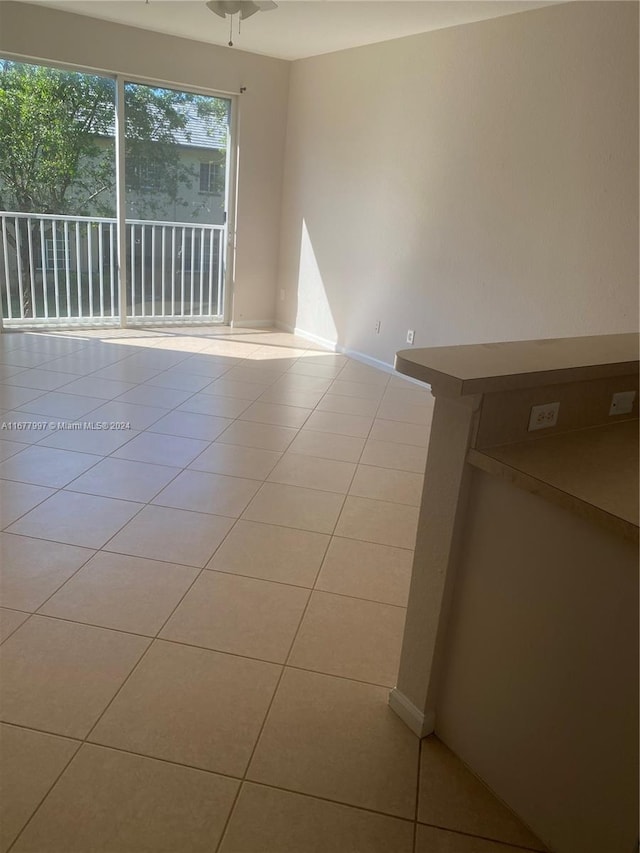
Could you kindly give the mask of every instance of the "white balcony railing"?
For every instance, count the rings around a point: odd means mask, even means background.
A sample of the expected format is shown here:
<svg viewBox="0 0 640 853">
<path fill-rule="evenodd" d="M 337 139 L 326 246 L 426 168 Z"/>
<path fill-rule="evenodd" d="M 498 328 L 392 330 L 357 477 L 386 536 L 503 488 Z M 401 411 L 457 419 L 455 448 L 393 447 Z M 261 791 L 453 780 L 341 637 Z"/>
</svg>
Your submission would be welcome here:
<svg viewBox="0 0 640 853">
<path fill-rule="evenodd" d="M 117 222 L 110 218 L 0 212 L 0 289 L 4 325 L 91 322 L 115 322 L 120 315 L 117 257 Z M 168 319 L 222 318 L 223 312 L 224 226 L 128 219 L 125 226 L 127 243 L 126 262 L 127 301 L 125 313 L 128 319 L 141 322 Z"/>
</svg>

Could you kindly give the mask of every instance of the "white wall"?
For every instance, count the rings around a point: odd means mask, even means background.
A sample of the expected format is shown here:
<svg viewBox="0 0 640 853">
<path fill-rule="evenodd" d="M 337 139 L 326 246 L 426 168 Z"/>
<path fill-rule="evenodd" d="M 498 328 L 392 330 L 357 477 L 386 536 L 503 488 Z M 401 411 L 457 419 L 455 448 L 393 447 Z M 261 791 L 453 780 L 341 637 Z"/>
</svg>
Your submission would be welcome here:
<svg viewBox="0 0 640 853">
<path fill-rule="evenodd" d="M 407 328 L 416 329 L 416 346 L 621 332 L 636 329 L 638 313 L 638 5 L 630 2 L 576 2 L 293 62 L 290 86 L 279 282 L 287 295 L 278 304 L 278 320 L 389 363 L 397 349 L 404 348 Z M 382 321 L 381 334 L 373 332 L 377 319 Z"/>
<path fill-rule="evenodd" d="M 181 85 L 233 93 L 244 86 L 248 89 L 239 99 L 240 152 L 238 178 L 237 260 L 235 274 L 233 322 L 271 322 L 274 314 L 289 67 L 288 62 L 247 53 L 235 48 L 218 47 L 37 6 L 0 1 L 0 52 L 24 57 L 68 64 Z"/>
</svg>

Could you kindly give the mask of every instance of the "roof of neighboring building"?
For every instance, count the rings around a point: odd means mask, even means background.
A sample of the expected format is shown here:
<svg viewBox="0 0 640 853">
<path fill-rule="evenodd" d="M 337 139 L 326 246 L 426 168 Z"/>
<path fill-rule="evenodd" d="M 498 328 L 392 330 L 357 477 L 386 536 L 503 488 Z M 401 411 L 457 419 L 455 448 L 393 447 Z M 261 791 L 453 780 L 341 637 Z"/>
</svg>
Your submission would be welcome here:
<svg viewBox="0 0 640 853">
<path fill-rule="evenodd" d="M 197 108 L 190 104 L 179 108 L 185 115 L 187 119 L 187 126 L 183 129 L 174 130 L 174 138 L 177 143 L 184 146 L 198 148 L 212 148 L 221 149 L 226 148 L 228 127 L 228 120 L 223 121 L 213 116 L 202 116 L 197 114 Z"/>
<path fill-rule="evenodd" d="M 177 128 L 172 131 L 174 140 L 179 146 L 191 148 L 225 150 L 227 145 L 229 116 L 222 119 L 212 115 L 199 115 L 196 104 L 176 104 L 174 107 L 178 112 L 182 112 L 186 118 L 187 122 L 184 128 Z M 111 138 L 115 136 L 115 124 L 108 129 L 107 134 L 95 134 L 104 137 Z"/>
</svg>

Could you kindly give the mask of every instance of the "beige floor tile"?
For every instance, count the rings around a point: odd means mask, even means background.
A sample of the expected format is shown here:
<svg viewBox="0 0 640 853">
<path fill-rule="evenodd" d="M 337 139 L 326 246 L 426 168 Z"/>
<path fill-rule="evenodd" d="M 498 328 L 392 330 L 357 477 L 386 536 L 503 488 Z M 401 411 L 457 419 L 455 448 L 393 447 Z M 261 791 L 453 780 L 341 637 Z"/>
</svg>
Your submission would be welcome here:
<svg viewBox="0 0 640 853">
<path fill-rule="evenodd" d="M 88 453 L 104 456 L 108 455 L 139 434 L 136 430 L 127 427 L 122 429 L 57 429 L 51 432 L 39 442 L 39 446 L 45 446 L 77 452 Z M 92 415 L 89 423 L 95 423 L 99 420 Z"/>
<path fill-rule="evenodd" d="M 39 390 L 46 391 L 54 390 L 71 382 L 74 378 L 68 374 L 61 373 L 40 368 L 31 368 L 1 380 L 10 386 L 17 386 Z M 87 393 L 71 391 L 70 393 Z"/>
<path fill-rule="evenodd" d="M 148 431 L 136 437 L 113 453 L 113 458 L 118 458 L 178 467 L 184 467 L 194 460 L 200 453 L 208 447 L 209 442 L 200 440 L 171 435 L 164 435 Z"/>
<path fill-rule="evenodd" d="M 330 394 L 346 396 L 354 398 L 372 400 L 378 403 L 382 398 L 384 391 L 384 387 L 359 382 L 349 381 L 339 378 L 332 383 L 329 390 Z"/>
<path fill-rule="evenodd" d="M 21 612 L 3 607 L 0 610 L 0 642 L 4 642 L 13 632 L 29 618 L 29 613 Z"/>
<path fill-rule="evenodd" d="M 231 517 L 239 517 L 257 491 L 260 486 L 259 481 L 193 470 L 186 470 L 181 473 L 153 500 L 153 504 Z"/>
<path fill-rule="evenodd" d="M 79 747 L 79 742 L 3 724 L 0 727 L 0 753 L 3 765 L 0 777 L 0 851 L 6 852 Z"/>
<path fill-rule="evenodd" d="M 35 444 L 54 434 L 54 428 L 50 427 L 51 421 L 50 417 L 24 412 L 17 410 L 3 412 L 0 422 L 3 437 L 15 442 L 25 444 Z M 2 404 L 0 400 L 0 409 Z"/>
<path fill-rule="evenodd" d="M 311 413 L 311 409 L 260 401 L 257 401 L 244 411 L 240 418 L 242 420 L 266 424 L 289 427 L 297 429 L 301 427 Z"/>
<path fill-rule="evenodd" d="M 367 442 L 361 457 L 360 463 L 380 467 L 408 471 L 424 475 L 426 464 L 427 448 L 414 446 L 392 442 L 378 441 L 370 438 Z"/>
<path fill-rule="evenodd" d="M 145 382 L 156 376 L 162 371 L 158 368 L 147 367 L 128 363 L 128 358 L 96 371 L 92 374 L 92 378 L 123 382 L 130 384 L 137 384 Z"/>
<path fill-rule="evenodd" d="M 100 461 L 102 457 L 85 453 L 79 453 L 36 445 L 26 446 L 23 451 L 0 464 L 0 478 L 56 488 L 61 488 Z"/>
<path fill-rule="evenodd" d="M 167 350 L 156 349 L 154 345 L 157 341 L 148 340 L 147 345 L 142 347 L 140 351 L 128 357 L 124 363 L 130 366 L 154 367 L 161 371 L 170 369 L 186 359 L 187 355 L 177 352 L 171 352 Z"/>
<path fill-rule="evenodd" d="M 265 483 L 249 505 L 243 514 L 244 519 L 323 533 L 332 533 L 344 501 L 343 495 L 323 491 L 273 483 Z"/>
<path fill-rule="evenodd" d="M 184 368 L 182 363 L 176 367 L 161 373 L 145 381 L 146 385 L 154 387 L 160 387 L 196 393 L 200 391 L 210 384 L 211 378 L 207 376 L 197 375 Z"/>
<path fill-rule="evenodd" d="M 212 441 L 216 438 L 233 422 L 231 419 L 184 411 L 173 411 L 156 422 L 151 428 L 154 433 L 159 433 L 203 440 Z"/>
<path fill-rule="evenodd" d="M 413 823 L 290 792 L 251 783 L 244 783 L 220 849 L 220 853 L 265 853 L 269 851 L 280 853 L 366 853 L 413 853 Z"/>
<path fill-rule="evenodd" d="M 261 382 L 243 382 L 236 380 L 227 379 L 226 376 L 222 378 L 214 380 L 209 387 L 210 393 L 220 396 L 224 396 L 252 401 L 256 399 L 269 387 L 269 383 Z"/>
<path fill-rule="evenodd" d="M 418 824 L 417 831 L 415 853 L 522 853 L 523 848 L 490 841 L 470 835 L 464 835 L 454 832 Z"/>
<path fill-rule="evenodd" d="M 310 393 L 325 393 L 331 385 L 332 380 L 328 378 L 316 377 L 288 372 L 270 387 L 273 389 L 293 391 L 302 391 Z"/>
<path fill-rule="evenodd" d="M 28 611 L 34 611 L 92 556 L 93 550 L 5 533 L 0 533 L 0 599 L 5 606 Z"/>
<path fill-rule="evenodd" d="M 279 686 L 247 775 L 248 779 L 402 817 L 414 818 L 419 741 L 388 707 L 388 690 L 381 687 L 294 669 L 287 669 Z"/>
<path fill-rule="evenodd" d="M 18 409 L 25 411 L 36 411 L 36 409 L 26 407 L 41 397 L 46 395 L 40 390 L 15 386 L 6 385 L 0 385 L 0 407 L 5 410 Z"/>
<path fill-rule="evenodd" d="M 84 745 L 19 840 L 14 850 L 24 853 L 129 853 L 187 853 L 210 853 L 215 850 L 234 800 L 238 785 L 237 781 L 197 770 L 90 745 Z"/>
<path fill-rule="evenodd" d="M 91 741 L 228 775 L 242 775 L 247 765 L 274 691 L 281 669 L 276 665 L 206 650 L 156 640 L 151 649 L 116 698 L 91 735 Z"/>
<path fill-rule="evenodd" d="M 0 718 L 4 721 L 71 737 L 84 738 L 147 648 L 149 641 L 141 637 L 33 615 L 1 646 L 0 655 L 3 677 L 3 688 L 0 694 Z"/>
<path fill-rule="evenodd" d="M 2 363 L 10 366 L 14 366 L 24 368 L 36 367 L 50 361 L 49 357 L 45 353 L 39 352 L 30 352 L 25 349 L 16 347 L 2 353 Z"/>
<path fill-rule="evenodd" d="M 66 393 L 99 398 L 106 400 L 110 400 L 135 388 L 135 383 L 131 382 L 126 382 L 95 377 L 93 375 L 76 379 L 66 374 L 66 384 L 63 390 Z"/>
<path fill-rule="evenodd" d="M 74 545 L 96 548 L 101 547 L 140 510 L 140 504 L 131 502 L 66 491 L 60 491 L 32 510 L 10 526 L 9 532 Z"/>
<path fill-rule="evenodd" d="M 47 368 L 55 371 L 66 372 L 73 375 L 82 376 L 106 367 L 123 359 L 127 353 L 117 351 L 117 348 L 109 352 L 92 347 L 87 350 L 62 356 L 48 361 Z"/>
<path fill-rule="evenodd" d="M 207 377 L 211 381 L 225 374 L 234 366 L 240 363 L 242 359 L 229 356 L 216 355 L 212 353 L 203 353 L 191 356 L 181 363 L 181 369 L 189 372 L 195 375 Z"/>
<path fill-rule="evenodd" d="M 429 428 L 426 431 L 423 424 L 413 424 L 396 421 L 391 421 L 376 417 L 370 435 L 371 440 L 386 442 L 392 442 L 413 445 L 420 447 L 427 447 L 429 438 Z"/>
<path fill-rule="evenodd" d="M 301 358 L 304 358 L 305 363 L 336 366 L 337 365 L 344 367 L 349 361 L 349 357 L 345 355 L 338 353 L 326 351 L 324 352 L 319 352 L 311 350 L 308 350 L 301 354 Z"/>
<path fill-rule="evenodd" d="M 365 439 L 351 436 L 340 435 L 303 429 L 298 434 L 289 447 L 288 452 L 292 453 L 339 461 L 354 462 L 358 461 L 365 445 Z"/>
<path fill-rule="evenodd" d="M 201 393 L 195 394 L 191 397 L 183 404 L 176 409 L 177 412 L 192 412 L 209 416 L 222 417 L 230 419 L 236 418 L 251 405 L 252 401 L 229 397 L 216 396 L 207 389 L 206 393 Z"/>
<path fill-rule="evenodd" d="M 6 527 L 55 493 L 55 489 L 19 483 L 4 480 L 0 480 L 0 525 Z"/>
<path fill-rule="evenodd" d="M 336 536 L 332 539 L 315 586 L 318 589 L 343 595 L 362 598 L 403 607 L 407 605 L 413 558 L 413 551 L 351 539 L 346 539 Z"/>
<path fill-rule="evenodd" d="M 313 409 L 318 403 L 322 397 L 324 392 L 284 387 L 273 385 L 258 398 L 259 402 L 267 402 L 309 409 Z"/>
<path fill-rule="evenodd" d="M 218 443 L 230 444 L 274 451 L 284 451 L 296 435 L 296 430 L 292 428 L 238 420 L 228 427 L 217 439 Z"/>
<path fill-rule="evenodd" d="M 25 445 L 18 442 L 0 439 L 0 461 L 4 461 L 24 449 Z"/>
<path fill-rule="evenodd" d="M 3 353 L 2 347 L 0 349 L 0 382 L 6 382 L 6 380 L 13 376 L 17 376 L 20 372 L 25 372 L 26 369 L 22 367 L 2 363 Z"/>
<path fill-rule="evenodd" d="M 183 403 L 192 395 L 192 391 L 186 391 L 142 384 L 137 386 L 131 390 L 126 392 L 118 397 L 118 401 L 139 405 L 143 405 L 167 409 L 172 409 Z"/>
<path fill-rule="evenodd" d="M 340 373 L 339 380 L 344 381 L 374 385 L 385 388 L 389 382 L 390 374 L 375 368 L 350 360 Z"/>
<path fill-rule="evenodd" d="M 207 514 L 157 506 L 147 506 L 108 543 L 108 551 L 202 568 L 209 560 L 234 523 L 233 519 Z"/>
<path fill-rule="evenodd" d="M 286 452 L 268 477 L 269 481 L 285 484 L 317 489 L 345 494 L 348 490 L 356 468 L 354 463 L 319 458 Z"/>
<path fill-rule="evenodd" d="M 189 469 L 199 470 L 239 477 L 260 480 L 264 480 L 281 457 L 281 452 L 265 450 L 215 442 L 190 464 Z"/>
<path fill-rule="evenodd" d="M 198 574 L 198 570 L 194 568 L 100 551 L 40 609 L 42 614 L 112 629 L 155 636 Z"/>
<path fill-rule="evenodd" d="M 172 615 L 161 633 L 163 638 L 216 650 L 283 664 L 291 646 L 310 593 L 304 588 L 210 571 L 201 575 Z"/>
<path fill-rule="evenodd" d="M 133 461 L 111 457 L 100 462 L 89 471 L 69 484 L 68 490 L 109 497 L 140 502 L 146 502 L 150 500 L 180 472 L 180 468 Z"/>
<path fill-rule="evenodd" d="M 20 404 L 21 411 L 44 415 L 54 420 L 59 419 L 69 419 L 74 420 L 85 416 L 97 409 L 105 403 L 99 398 L 54 392 L 50 392 L 38 397 L 34 400 Z"/>
<path fill-rule="evenodd" d="M 112 400 L 92 412 L 90 417 L 84 419 L 91 422 L 116 423 L 127 423 L 132 430 L 145 430 L 162 417 L 167 414 L 167 409 L 129 403 L 119 400 Z"/>
<path fill-rule="evenodd" d="M 329 541 L 329 535 L 248 521 L 240 519 L 236 524 L 206 567 L 210 569 L 310 588 L 314 583 Z"/>
<path fill-rule="evenodd" d="M 320 364 L 316 362 L 311 362 L 304 358 L 301 358 L 293 365 L 288 369 L 290 374 L 321 378 L 326 379 L 333 379 L 340 374 L 343 364 Z"/>
<path fill-rule="evenodd" d="M 252 363 L 245 361 L 241 365 L 233 367 L 225 376 L 226 380 L 263 384 L 270 384 L 278 380 L 287 369 L 287 365 L 278 364 L 275 368 L 270 363 L 265 361 Z"/>
<path fill-rule="evenodd" d="M 474 776 L 448 748 L 434 737 L 422 740 L 419 790 L 418 819 L 423 822 L 507 843 L 542 849 L 538 841 L 516 816 L 501 803 L 478 778 Z"/>
<path fill-rule="evenodd" d="M 317 411 L 324 411 L 337 413 L 367 416 L 374 416 L 378 407 L 377 400 L 355 397 L 351 397 L 343 395 L 327 393 L 322 399 L 317 407 Z"/>
<path fill-rule="evenodd" d="M 338 434 L 362 438 L 366 438 L 372 425 L 373 418 L 365 416 L 321 411 L 315 410 L 305 423 L 305 429 Z"/>
<path fill-rule="evenodd" d="M 292 666 L 391 687 L 396 684 L 405 618 L 405 608 L 316 591 L 312 595 L 294 644 L 288 663 Z"/>
<path fill-rule="evenodd" d="M 431 405 L 417 405 L 410 403 L 395 402 L 388 400 L 383 400 L 378 410 L 377 415 L 379 418 L 410 423 L 427 426 L 431 423 L 433 409 Z"/>
<path fill-rule="evenodd" d="M 416 473 L 363 465 L 359 465 L 348 493 L 352 495 L 414 506 L 420 506 L 422 492 L 423 476 Z"/>
<path fill-rule="evenodd" d="M 393 386 L 389 385 L 386 390 L 383 398 L 384 402 L 400 405 L 406 404 L 433 408 L 434 403 L 434 399 L 427 385 L 419 385 L 412 383 L 407 383 L 405 387 Z"/>
<path fill-rule="evenodd" d="M 414 549 L 418 517 L 418 508 L 383 501 L 347 496 L 340 518 L 335 529 L 335 535 L 403 548 Z"/>
</svg>

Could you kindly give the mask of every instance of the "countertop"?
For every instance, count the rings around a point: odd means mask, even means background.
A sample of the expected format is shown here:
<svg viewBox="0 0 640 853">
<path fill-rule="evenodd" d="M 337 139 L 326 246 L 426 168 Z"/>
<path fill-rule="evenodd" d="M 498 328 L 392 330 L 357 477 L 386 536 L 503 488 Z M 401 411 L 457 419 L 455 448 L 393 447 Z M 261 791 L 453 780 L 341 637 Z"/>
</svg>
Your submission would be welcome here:
<svg viewBox="0 0 640 853">
<path fill-rule="evenodd" d="M 395 365 L 398 372 L 430 384 L 438 393 L 450 396 L 457 396 L 594 379 L 613 375 L 638 374 L 639 338 L 637 333 L 626 334 L 607 335 L 428 348 L 407 349 L 396 353 Z"/>
<path fill-rule="evenodd" d="M 639 501 L 638 490 L 639 447 L 638 419 L 624 421 L 481 450 L 469 449 L 468 463 L 574 511 L 586 518 L 624 536 L 634 542 L 638 542 Z"/>
</svg>

